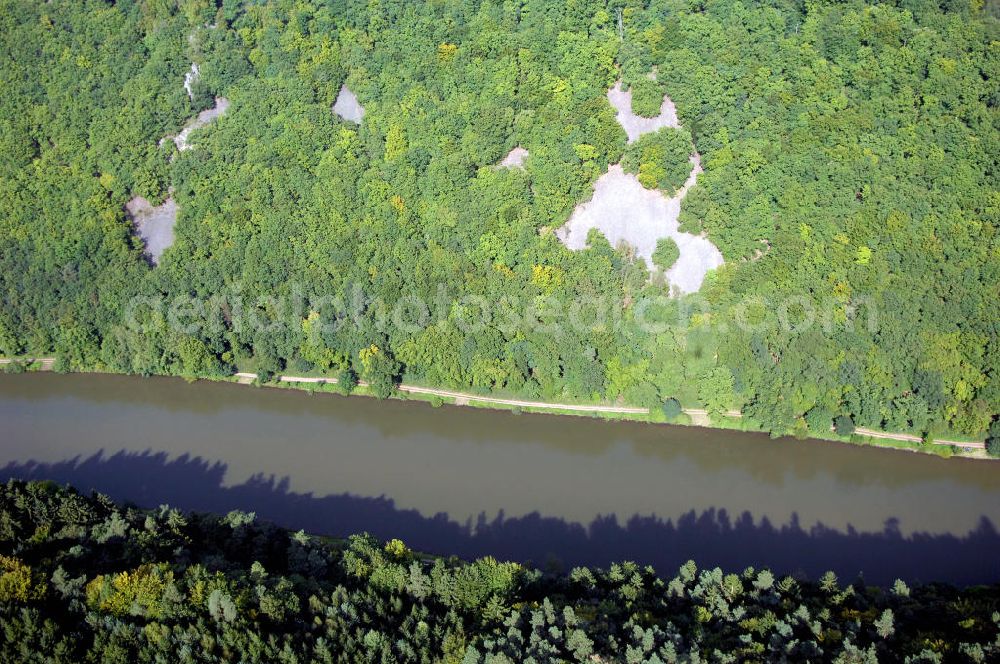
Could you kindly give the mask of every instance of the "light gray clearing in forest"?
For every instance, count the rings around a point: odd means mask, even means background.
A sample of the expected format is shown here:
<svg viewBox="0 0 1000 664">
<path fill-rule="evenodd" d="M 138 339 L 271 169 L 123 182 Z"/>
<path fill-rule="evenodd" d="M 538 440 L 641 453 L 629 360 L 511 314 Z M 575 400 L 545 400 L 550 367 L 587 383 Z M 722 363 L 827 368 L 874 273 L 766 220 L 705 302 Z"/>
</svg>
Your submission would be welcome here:
<svg viewBox="0 0 1000 664">
<path fill-rule="evenodd" d="M 652 271 L 656 269 L 651 258 L 659 240 L 670 236 L 676 243 L 681 254 L 675 263 L 665 274 L 666 279 L 680 294 L 698 292 L 708 271 L 723 264 L 722 255 L 712 242 L 703 237 L 678 231 L 678 218 L 681 200 L 696 180 L 700 167 L 692 157 L 693 169 L 687 181 L 675 197 L 667 198 L 661 191 L 645 189 L 634 175 L 625 173 L 620 165 L 614 165 L 595 183 L 594 194 L 590 201 L 577 206 L 567 224 L 557 231 L 557 236 L 571 251 L 586 248 L 588 232 L 593 228 L 600 230 L 614 248 L 624 243 L 634 248 L 636 256 L 644 259 Z"/>
<path fill-rule="evenodd" d="M 337 98 L 332 108 L 333 112 L 343 119 L 360 125 L 365 114 L 365 110 L 359 102 L 355 94 L 348 88 L 346 84 L 343 84 L 340 90 Z"/>
<path fill-rule="evenodd" d="M 172 197 L 168 197 L 161 205 L 154 207 L 145 197 L 137 196 L 126 203 L 126 210 L 132 222 L 137 233 L 145 243 L 145 250 L 154 265 L 158 264 L 160 257 L 167 248 L 173 244 L 174 238 L 173 228 L 176 221 L 178 206 Z"/>
<path fill-rule="evenodd" d="M 625 173 L 621 165 L 614 165 L 596 181 L 592 200 L 577 206 L 567 223 L 555 233 L 571 251 L 586 248 L 590 229 L 598 229 L 614 248 L 624 243 L 633 248 L 636 256 L 643 258 L 652 272 L 658 270 L 651 259 L 659 239 L 670 237 L 675 241 L 680 252 L 677 260 L 664 275 L 675 293 L 685 294 L 698 291 L 708 271 L 723 264 L 723 257 L 715 245 L 705 237 L 680 232 L 678 221 L 681 202 L 702 172 L 700 155 L 694 150 L 690 158 L 692 169 L 686 181 L 673 197 L 667 197 L 661 190 L 648 190 L 641 185 L 635 175 Z M 622 93 L 620 81 L 608 93 L 609 100 L 618 110 L 618 120 L 626 130 L 630 142 L 643 134 L 665 127 L 678 127 L 676 111 L 666 95 L 657 119 L 640 118 L 631 113 L 631 93 Z"/>
<path fill-rule="evenodd" d="M 182 130 L 173 139 L 179 151 L 184 151 L 194 147 L 188 142 L 188 138 L 191 132 L 206 126 L 225 113 L 230 104 L 229 100 L 224 97 L 215 97 L 215 104 L 213 108 L 204 110 L 186 124 Z"/>
<path fill-rule="evenodd" d="M 191 100 L 193 100 L 194 93 L 193 91 L 193 87 L 200 79 L 200 70 L 196 63 L 192 63 L 190 71 L 186 73 L 183 86 Z"/>
<path fill-rule="evenodd" d="M 642 135 L 666 127 L 680 127 L 674 104 L 668 96 L 664 96 L 659 115 L 653 118 L 647 118 L 633 114 L 632 108 L 632 90 L 624 91 L 620 80 L 607 93 L 608 100 L 617 111 L 616 118 L 626 132 L 630 144 Z"/>
<path fill-rule="evenodd" d="M 523 147 L 517 146 L 510 151 L 498 165 L 499 167 L 506 168 L 523 168 L 523 164 L 525 160 L 529 155 L 529 151 Z"/>
</svg>

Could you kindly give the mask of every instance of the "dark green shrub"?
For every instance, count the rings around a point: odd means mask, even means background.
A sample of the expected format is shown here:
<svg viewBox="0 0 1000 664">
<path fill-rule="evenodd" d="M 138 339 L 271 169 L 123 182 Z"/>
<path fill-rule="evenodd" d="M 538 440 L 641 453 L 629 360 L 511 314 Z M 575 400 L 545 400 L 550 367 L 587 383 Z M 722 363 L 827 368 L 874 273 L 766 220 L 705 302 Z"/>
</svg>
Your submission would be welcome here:
<svg viewBox="0 0 1000 664">
<path fill-rule="evenodd" d="M 662 405 L 662 411 L 665 417 L 669 420 L 671 420 L 677 417 L 683 412 L 681 404 L 676 398 L 667 398 Z"/>
<path fill-rule="evenodd" d="M 834 421 L 834 426 L 837 434 L 844 436 L 851 436 L 855 431 L 855 425 L 851 417 L 847 415 L 839 415 Z"/>
</svg>

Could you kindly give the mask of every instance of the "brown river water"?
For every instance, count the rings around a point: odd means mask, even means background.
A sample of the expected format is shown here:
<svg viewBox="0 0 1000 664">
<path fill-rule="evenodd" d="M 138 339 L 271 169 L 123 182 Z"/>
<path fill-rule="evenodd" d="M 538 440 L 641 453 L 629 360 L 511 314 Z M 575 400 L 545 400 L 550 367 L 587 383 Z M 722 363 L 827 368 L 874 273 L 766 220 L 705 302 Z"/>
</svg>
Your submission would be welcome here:
<svg viewBox="0 0 1000 664">
<path fill-rule="evenodd" d="M 830 568 L 849 581 L 861 573 L 869 582 L 890 583 L 895 577 L 968 583 L 1000 580 L 1000 463 L 952 459 L 816 441 L 772 440 L 762 434 L 485 410 L 331 395 L 164 378 L 35 373 L 0 377 L 0 476 L 53 479 L 151 508 L 166 502 L 182 508 L 218 512 L 241 509 L 284 526 L 337 536 L 366 530 L 384 538 L 399 537 L 418 550 L 468 557 L 490 555 L 556 568 L 632 559 L 671 574 L 687 559 L 738 571 L 749 565 L 814 576 Z"/>
</svg>

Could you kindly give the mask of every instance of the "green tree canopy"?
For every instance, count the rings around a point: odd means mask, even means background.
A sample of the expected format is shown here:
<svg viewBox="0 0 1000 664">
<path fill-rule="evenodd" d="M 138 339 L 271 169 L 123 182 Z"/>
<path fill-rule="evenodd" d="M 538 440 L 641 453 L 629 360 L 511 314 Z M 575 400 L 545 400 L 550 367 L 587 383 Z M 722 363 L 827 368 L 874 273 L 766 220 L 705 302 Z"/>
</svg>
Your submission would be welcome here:
<svg viewBox="0 0 1000 664">
<path fill-rule="evenodd" d="M 672 128 L 668 127 L 642 136 L 626 148 L 622 161 L 622 165 L 625 171 L 636 175 L 642 185 L 648 189 L 662 189 L 670 196 L 682 186 L 692 170 L 690 158 L 694 150 L 690 132 L 683 128 Z"/>
<path fill-rule="evenodd" d="M 680 251 L 676 243 L 673 239 L 668 237 L 658 240 L 655 250 L 652 257 L 654 263 L 660 270 L 669 270 L 674 264 L 680 256 Z"/>
</svg>

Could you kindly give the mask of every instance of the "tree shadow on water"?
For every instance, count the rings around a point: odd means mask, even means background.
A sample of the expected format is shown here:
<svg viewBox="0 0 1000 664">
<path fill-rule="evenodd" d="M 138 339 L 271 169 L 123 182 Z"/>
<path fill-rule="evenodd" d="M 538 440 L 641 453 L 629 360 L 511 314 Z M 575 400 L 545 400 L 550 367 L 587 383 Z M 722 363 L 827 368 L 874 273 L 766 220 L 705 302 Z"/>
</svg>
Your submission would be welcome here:
<svg viewBox="0 0 1000 664">
<path fill-rule="evenodd" d="M 107 457 L 102 454 L 52 463 L 12 463 L 0 470 L 0 479 L 47 479 L 72 485 L 82 491 L 95 490 L 144 507 L 168 504 L 182 509 L 223 513 L 236 509 L 256 512 L 258 517 L 294 529 L 335 536 L 367 531 L 383 539 L 398 537 L 416 550 L 468 558 L 484 556 L 531 562 L 538 566 L 607 565 L 613 561 L 634 560 L 668 574 L 690 558 L 701 566 L 740 571 L 747 566 L 768 567 L 780 573 L 800 573 L 814 578 L 829 569 L 849 580 L 861 572 L 868 583 L 889 584 L 898 577 L 908 581 L 947 581 L 962 585 L 1000 580 L 1000 534 L 985 516 L 975 529 L 963 536 L 919 533 L 904 537 L 893 519 L 879 532 L 842 531 L 821 525 L 805 528 L 795 518 L 782 526 L 756 519 L 748 512 L 733 517 L 724 510 L 691 511 L 676 520 L 636 515 L 622 524 L 615 516 L 602 516 L 585 525 L 535 513 L 516 517 L 480 515 L 476 522 L 460 522 L 443 513 L 427 517 L 415 510 L 397 508 L 391 498 L 340 494 L 319 497 L 289 490 L 289 480 L 258 475 L 239 485 L 224 486 L 225 465 L 186 455 L 170 460 L 165 453 L 119 453 Z"/>
</svg>

